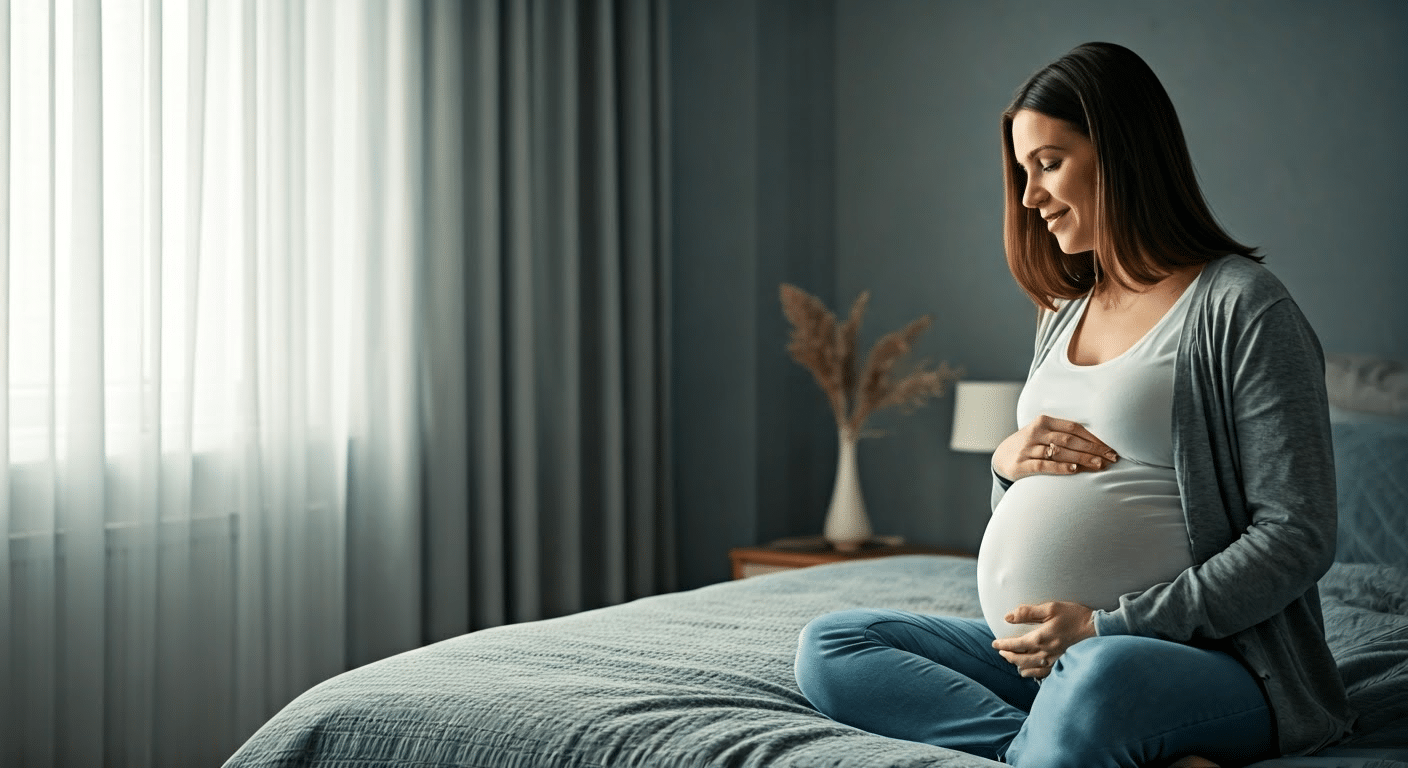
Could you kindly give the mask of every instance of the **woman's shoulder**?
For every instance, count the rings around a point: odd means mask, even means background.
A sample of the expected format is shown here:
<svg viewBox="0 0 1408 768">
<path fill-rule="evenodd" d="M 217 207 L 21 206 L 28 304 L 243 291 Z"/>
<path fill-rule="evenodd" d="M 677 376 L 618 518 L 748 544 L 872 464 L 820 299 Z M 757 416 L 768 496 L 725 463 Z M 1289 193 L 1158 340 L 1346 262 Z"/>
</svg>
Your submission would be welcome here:
<svg viewBox="0 0 1408 768">
<path fill-rule="evenodd" d="M 1258 315 L 1267 308 L 1291 296 L 1284 285 L 1272 272 L 1260 263 L 1240 255 L 1233 254 L 1216 259 L 1206 265 L 1200 279 L 1199 292 L 1205 307 L 1215 307 L 1223 314 L 1241 316 Z"/>
<path fill-rule="evenodd" d="M 1220 257 L 1206 266 L 1200 280 L 1197 310 L 1190 315 L 1193 332 L 1189 339 L 1220 339 L 1235 346 L 1243 340 L 1254 336 L 1262 347 L 1303 348 L 1308 341 L 1318 351 L 1318 340 L 1306 317 L 1283 283 L 1263 265 L 1239 255 Z M 1256 334 L 1250 334 L 1253 328 L 1260 329 Z"/>
<path fill-rule="evenodd" d="M 1053 302 L 1056 308 L 1054 311 L 1043 308 L 1038 309 L 1036 344 L 1038 356 L 1047 348 L 1067 325 L 1079 316 L 1084 299 L 1072 299 L 1054 298 Z"/>
<path fill-rule="evenodd" d="M 1087 296 L 1073 299 L 1057 298 L 1052 298 L 1052 302 L 1055 306 L 1055 311 L 1043 308 L 1038 308 L 1038 326 L 1043 327 L 1058 324 L 1070 317 L 1079 315 Z"/>
</svg>

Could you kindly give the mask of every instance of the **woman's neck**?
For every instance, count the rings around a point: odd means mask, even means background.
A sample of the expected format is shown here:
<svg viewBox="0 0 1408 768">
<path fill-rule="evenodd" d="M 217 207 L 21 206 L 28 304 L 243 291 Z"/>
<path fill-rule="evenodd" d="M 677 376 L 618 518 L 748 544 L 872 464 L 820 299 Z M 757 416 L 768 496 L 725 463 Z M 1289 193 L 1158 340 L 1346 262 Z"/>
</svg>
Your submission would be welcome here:
<svg viewBox="0 0 1408 768">
<path fill-rule="evenodd" d="M 1134 280 L 1117 264 L 1119 280 L 1113 275 L 1100 271 L 1091 292 L 1091 299 L 1099 302 L 1108 309 L 1116 310 L 1142 301 L 1155 301 L 1161 304 L 1175 301 L 1200 273 L 1203 265 L 1196 265 L 1175 268 L 1152 284 L 1142 284 Z"/>
</svg>

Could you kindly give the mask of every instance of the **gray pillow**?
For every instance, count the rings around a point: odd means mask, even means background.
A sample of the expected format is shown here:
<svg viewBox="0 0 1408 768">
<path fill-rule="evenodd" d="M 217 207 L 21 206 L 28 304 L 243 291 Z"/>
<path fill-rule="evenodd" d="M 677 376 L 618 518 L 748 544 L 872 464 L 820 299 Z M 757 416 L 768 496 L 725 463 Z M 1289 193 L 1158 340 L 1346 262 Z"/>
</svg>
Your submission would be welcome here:
<svg viewBox="0 0 1408 768">
<path fill-rule="evenodd" d="M 1408 566 L 1408 476 L 1403 473 L 1408 464 L 1408 421 L 1382 418 L 1379 422 L 1336 423 L 1332 425 L 1337 481 L 1337 498 L 1339 515 L 1336 560 L 1343 562 L 1364 562 Z"/>
</svg>

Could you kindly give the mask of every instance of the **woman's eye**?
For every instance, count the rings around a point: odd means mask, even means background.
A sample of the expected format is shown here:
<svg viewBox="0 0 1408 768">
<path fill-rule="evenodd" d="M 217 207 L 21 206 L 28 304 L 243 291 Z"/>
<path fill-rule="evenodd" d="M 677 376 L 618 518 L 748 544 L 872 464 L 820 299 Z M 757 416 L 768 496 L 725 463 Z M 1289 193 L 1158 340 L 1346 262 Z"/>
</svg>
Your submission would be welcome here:
<svg viewBox="0 0 1408 768">
<path fill-rule="evenodd" d="M 1041 166 L 1041 170 L 1044 172 L 1049 172 L 1055 170 L 1060 167 L 1061 163 L 1060 161 L 1055 161 L 1048 165 Z"/>
</svg>

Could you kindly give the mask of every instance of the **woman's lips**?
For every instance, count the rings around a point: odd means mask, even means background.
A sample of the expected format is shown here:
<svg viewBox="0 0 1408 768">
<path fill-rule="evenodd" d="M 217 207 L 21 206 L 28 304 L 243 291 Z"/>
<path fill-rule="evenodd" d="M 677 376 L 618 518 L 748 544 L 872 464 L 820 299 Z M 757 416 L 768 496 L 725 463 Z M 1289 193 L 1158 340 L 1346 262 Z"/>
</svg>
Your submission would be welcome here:
<svg viewBox="0 0 1408 768">
<path fill-rule="evenodd" d="M 1053 229 L 1057 221 L 1059 221 L 1065 214 L 1069 212 L 1069 209 L 1067 209 L 1044 217 L 1047 222 L 1048 228 L 1049 231 Z"/>
</svg>

